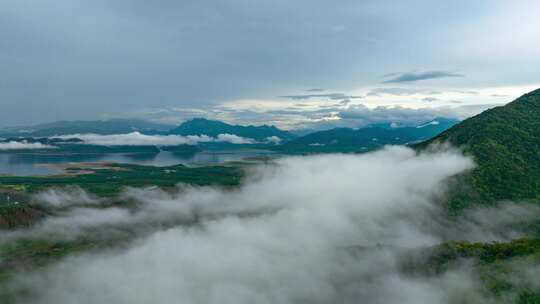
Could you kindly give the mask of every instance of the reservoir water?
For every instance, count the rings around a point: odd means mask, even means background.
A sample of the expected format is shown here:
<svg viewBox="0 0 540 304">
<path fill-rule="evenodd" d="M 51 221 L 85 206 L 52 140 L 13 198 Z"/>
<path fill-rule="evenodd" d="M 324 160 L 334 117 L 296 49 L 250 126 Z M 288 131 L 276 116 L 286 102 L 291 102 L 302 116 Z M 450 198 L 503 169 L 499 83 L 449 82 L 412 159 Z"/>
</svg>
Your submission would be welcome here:
<svg viewBox="0 0 540 304">
<path fill-rule="evenodd" d="M 226 162 L 235 161 L 240 161 L 251 158 L 277 156 L 274 152 L 263 150 L 235 150 L 233 151 L 205 151 L 190 155 L 181 155 L 163 151 L 157 154 L 78 154 L 76 155 L 19 153 L 15 154 L 6 153 L 0 154 L 0 175 L 18 175 L 22 176 L 60 174 L 62 170 L 52 165 L 56 164 L 60 165 L 64 164 L 86 162 L 123 163 L 157 166 L 169 166 L 178 164 L 182 164 L 188 166 L 199 166 L 214 165 Z"/>
</svg>

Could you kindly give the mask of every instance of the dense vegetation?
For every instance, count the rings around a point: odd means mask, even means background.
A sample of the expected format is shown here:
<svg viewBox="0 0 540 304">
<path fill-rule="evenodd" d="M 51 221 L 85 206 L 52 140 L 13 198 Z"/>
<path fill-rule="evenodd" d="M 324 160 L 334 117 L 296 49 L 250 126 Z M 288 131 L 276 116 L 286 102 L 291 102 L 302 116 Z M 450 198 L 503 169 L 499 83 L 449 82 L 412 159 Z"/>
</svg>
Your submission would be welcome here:
<svg viewBox="0 0 540 304">
<path fill-rule="evenodd" d="M 521 238 L 510 242 L 478 243 L 473 243 L 457 241 L 450 241 L 425 250 L 421 253 L 416 252 L 411 253 L 410 257 L 403 260 L 402 265 L 404 273 L 414 276 L 435 276 L 460 267 L 466 267 L 474 273 L 476 278 L 481 284 L 479 292 L 484 293 L 485 297 L 491 297 L 513 303 L 540 303 L 540 291 L 536 285 L 531 285 L 530 278 L 524 277 L 527 270 L 532 270 L 540 266 L 540 238 Z"/>
<path fill-rule="evenodd" d="M 38 220 L 45 216 L 46 214 L 45 210 L 30 205 L 26 203 L 8 203 L 0 202 L 0 229 L 12 229 L 31 226 L 33 224 Z M 29 198 L 25 197 L 26 201 Z"/>
<path fill-rule="evenodd" d="M 466 194 L 455 198 L 451 207 L 455 209 L 461 209 L 473 203 L 489 203 L 503 199 L 520 200 L 540 200 L 540 90 L 536 90 L 519 98 L 505 106 L 493 108 L 466 120 L 428 141 L 416 147 L 423 148 L 433 143 L 448 142 L 463 149 L 465 153 L 472 156 L 478 165 L 470 174 L 462 177 L 461 183 L 468 186 L 470 191 Z"/>
<path fill-rule="evenodd" d="M 15 293 L 6 291 L 2 289 L 2 284 L 9 281 L 10 278 L 17 273 L 39 269 L 51 264 L 69 255 L 72 255 L 93 249 L 98 246 L 86 240 L 68 241 L 53 241 L 43 240 L 24 239 L 5 244 L 0 244 L 0 303 L 14 303 L 18 297 L 24 297 L 24 289 Z"/>
</svg>

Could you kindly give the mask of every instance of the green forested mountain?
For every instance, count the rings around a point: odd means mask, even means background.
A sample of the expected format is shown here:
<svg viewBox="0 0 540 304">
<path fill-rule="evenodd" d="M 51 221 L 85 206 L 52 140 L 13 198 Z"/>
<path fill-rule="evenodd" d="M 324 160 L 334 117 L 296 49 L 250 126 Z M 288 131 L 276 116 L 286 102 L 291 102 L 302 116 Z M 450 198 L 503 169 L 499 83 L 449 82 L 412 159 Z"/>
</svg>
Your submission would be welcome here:
<svg viewBox="0 0 540 304">
<path fill-rule="evenodd" d="M 219 121 L 210 120 L 202 118 L 196 118 L 185 122 L 176 128 L 173 129 L 168 133 L 185 136 L 190 135 L 206 135 L 212 137 L 216 137 L 221 134 L 231 134 L 260 141 L 265 141 L 267 138 L 275 136 L 280 138 L 282 141 L 294 137 L 294 135 L 288 132 L 279 129 L 274 126 L 263 125 L 263 126 L 251 126 L 232 125 Z"/>
<path fill-rule="evenodd" d="M 478 202 L 483 203 L 506 199 L 517 200 L 540 200 L 540 88 L 523 96 L 504 106 L 493 108 L 466 120 L 442 133 L 438 136 L 417 146 L 423 148 L 430 144 L 438 142 L 448 142 L 463 149 L 465 153 L 472 156 L 478 165 L 472 172 L 462 178 L 463 184 L 471 185 L 472 189 L 466 198 L 456 200 L 454 207 L 464 207 L 472 202 Z"/>
<path fill-rule="evenodd" d="M 451 128 L 432 139 L 415 146 L 420 150 L 425 149 L 434 144 L 449 143 L 462 149 L 468 155 L 472 156 L 478 166 L 470 172 L 457 177 L 457 188 L 449 201 L 449 211 L 459 216 L 464 208 L 481 204 L 489 205 L 506 200 L 517 202 L 540 202 L 540 89 L 529 93 L 504 106 L 497 107 L 470 118 Z M 419 263 L 406 266 L 415 271 L 426 269 L 431 272 L 439 272 L 465 260 L 472 261 L 471 270 L 477 275 L 488 294 L 493 295 L 504 303 L 540 303 L 540 292 L 538 288 L 516 280 L 512 277 L 514 273 L 520 273 L 526 268 L 534 269 L 539 263 L 540 252 L 539 223 L 538 220 L 523 224 L 526 233 L 524 238 L 498 243 L 471 243 L 459 241 L 446 242 L 430 250 L 426 250 L 428 258 L 420 258 Z M 519 229 L 515 226 L 500 228 L 503 229 Z M 523 265 L 523 269 L 517 270 L 516 265 Z"/>
</svg>

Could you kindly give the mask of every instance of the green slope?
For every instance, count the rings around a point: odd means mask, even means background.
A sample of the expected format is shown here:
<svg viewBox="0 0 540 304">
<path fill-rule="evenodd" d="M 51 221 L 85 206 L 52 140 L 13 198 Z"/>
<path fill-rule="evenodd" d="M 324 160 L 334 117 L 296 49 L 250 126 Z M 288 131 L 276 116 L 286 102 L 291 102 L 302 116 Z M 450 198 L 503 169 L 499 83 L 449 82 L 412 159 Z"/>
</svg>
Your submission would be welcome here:
<svg viewBox="0 0 540 304">
<path fill-rule="evenodd" d="M 504 106 L 493 108 L 466 120 L 442 133 L 438 136 L 417 146 L 419 148 L 424 148 L 429 145 L 438 142 L 448 142 L 463 149 L 465 153 L 472 156 L 478 165 L 472 172 L 461 178 L 462 184 L 472 185 L 472 191 L 453 202 L 455 208 L 465 207 L 473 202 L 486 203 L 507 199 L 516 200 L 540 200 L 540 89 L 527 94 Z"/>
</svg>

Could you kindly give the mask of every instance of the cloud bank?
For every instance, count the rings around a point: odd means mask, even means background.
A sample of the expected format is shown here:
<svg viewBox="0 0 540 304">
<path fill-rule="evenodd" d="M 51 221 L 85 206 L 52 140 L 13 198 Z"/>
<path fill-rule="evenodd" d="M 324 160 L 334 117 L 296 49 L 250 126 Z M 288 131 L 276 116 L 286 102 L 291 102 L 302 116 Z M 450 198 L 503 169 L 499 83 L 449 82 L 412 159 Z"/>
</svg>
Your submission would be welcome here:
<svg viewBox="0 0 540 304">
<path fill-rule="evenodd" d="M 219 134 L 216 138 L 205 135 L 190 135 L 186 136 L 174 135 L 146 135 L 139 132 L 133 132 L 126 134 L 103 135 L 95 134 L 75 134 L 58 136 L 52 137 L 63 139 L 78 138 L 89 144 L 110 146 L 121 145 L 147 145 L 164 146 L 186 144 L 191 145 L 195 145 L 199 143 L 216 142 L 227 142 L 235 144 L 251 144 L 256 142 L 253 139 L 241 137 L 233 134 Z"/>
<path fill-rule="evenodd" d="M 252 144 L 256 141 L 250 138 L 241 137 L 233 134 L 219 134 L 216 140 L 215 141 L 223 142 L 227 142 L 235 144 Z"/>
<path fill-rule="evenodd" d="M 8 142 L 1 142 L 0 145 L 0 150 L 11 150 L 32 149 L 50 149 L 55 148 L 55 147 L 47 145 L 40 143 L 30 143 L 23 141 L 24 142 L 10 141 Z"/>
<path fill-rule="evenodd" d="M 416 109 L 398 106 L 392 107 L 387 107 L 381 106 L 373 108 L 369 108 L 363 105 L 356 105 L 350 106 L 337 112 L 337 116 L 342 119 L 338 122 L 344 126 L 359 127 L 377 123 L 385 123 L 389 122 L 407 125 L 416 125 L 430 121 L 437 118 L 448 118 L 460 120 L 470 117 L 495 106 L 494 104 L 482 104 L 480 105 L 467 105 L 455 107 L 445 107 L 423 108 Z"/>
<path fill-rule="evenodd" d="M 179 221 L 176 227 L 153 233 L 135 242 L 130 248 L 116 252 L 89 254 L 69 259 L 43 272 L 20 278 L 18 282 L 33 291 L 26 303 L 169 303 L 181 299 L 187 303 L 290 303 L 356 303 L 360 298 L 369 303 L 443 303 L 474 291 L 475 281 L 464 273 L 449 274 L 430 281 L 405 278 L 397 271 L 396 260 L 403 250 L 436 244 L 440 239 L 420 220 L 436 210 L 431 200 L 445 192 L 445 179 L 472 167 L 472 161 L 452 151 L 421 155 L 405 148 L 395 147 L 362 156 L 341 155 L 288 158 L 279 160 L 277 165 L 255 168 L 244 185 L 238 190 L 184 187 L 173 193 L 149 189 L 130 189 L 124 195 L 124 199 L 142 206 L 141 212 L 133 212 L 120 208 L 91 209 L 81 208 L 50 223 L 45 222 L 35 230 L 67 231 L 85 227 L 91 231 L 117 225 L 147 226 L 153 222 Z"/>
</svg>

